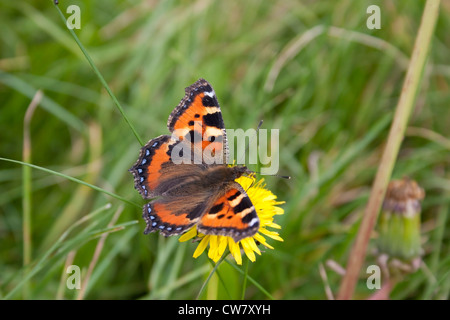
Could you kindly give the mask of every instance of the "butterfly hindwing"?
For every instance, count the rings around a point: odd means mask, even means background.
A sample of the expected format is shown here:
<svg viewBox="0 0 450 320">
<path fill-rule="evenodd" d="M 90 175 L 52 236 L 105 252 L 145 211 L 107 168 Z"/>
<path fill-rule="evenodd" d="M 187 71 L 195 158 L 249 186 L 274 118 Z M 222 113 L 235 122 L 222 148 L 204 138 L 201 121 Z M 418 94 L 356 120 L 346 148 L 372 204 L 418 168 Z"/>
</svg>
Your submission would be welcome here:
<svg viewBox="0 0 450 320">
<path fill-rule="evenodd" d="M 239 184 L 235 182 L 231 182 L 227 187 L 224 193 L 216 199 L 212 205 L 203 215 L 198 223 L 197 228 L 199 232 L 206 234 L 219 235 L 232 237 L 235 242 L 247 237 L 253 236 L 259 228 L 259 220 L 255 208 L 247 194 Z"/>
<path fill-rule="evenodd" d="M 196 224 L 204 212 L 205 213 L 208 194 L 206 194 L 192 201 L 191 195 L 185 194 L 177 196 L 164 196 L 152 201 L 144 206 L 143 211 L 143 217 L 147 225 L 144 234 L 159 230 L 164 236 L 169 236 L 181 234 Z"/>
<path fill-rule="evenodd" d="M 144 206 L 143 213 L 143 217 L 147 225 L 144 234 L 147 234 L 154 231 L 160 230 L 161 233 L 166 236 L 177 235 L 182 233 L 193 226 L 196 222 L 196 220 L 192 220 L 188 218 L 188 214 L 187 212 L 176 215 L 174 213 L 170 208 L 169 204 L 156 201 L 152 201 Z"/>
</svg>

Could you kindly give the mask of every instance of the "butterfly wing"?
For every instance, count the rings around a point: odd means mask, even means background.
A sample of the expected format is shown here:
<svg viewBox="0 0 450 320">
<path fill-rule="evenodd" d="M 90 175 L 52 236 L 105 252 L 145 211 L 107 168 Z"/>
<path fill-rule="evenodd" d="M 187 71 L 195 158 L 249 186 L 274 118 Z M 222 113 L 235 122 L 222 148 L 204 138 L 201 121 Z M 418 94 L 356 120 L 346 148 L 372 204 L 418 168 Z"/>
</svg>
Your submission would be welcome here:
<svg viewBox="0 0 450 320">
<path fill-rule="evenodd" d="M 255 209 L 249 197 L 240 185 L 236 182 L 232 182 L 228 186 L 223 194 L 217 198 L 209 208 L 202 216 L 197 226 L 198 231 L 205 234 L 219 235 L 232 237 L 236 242 L 244 238 L 253 236 L 259 228 L 259 219 Z"/>
<path fill-rule="evenodd" d="M 144 199 L 153 198 L 161 193 L 158 189 L 160 183 L 159 180 L 163 175 L 163 168 L 171 164 L 169 150 L 169 146 L 174 143 L 169 135 L 163 135 L 149 141 L 145 146 L 141 148 L 139 157 L 135 164 L 128 170 L 133 174 L 135 187 Z"/>
<path fill-rule="evenodd" d="M 214 164 L 209 162 L 213 162 L 216 164 L 225 164 L 228 160 L 228 146 L 225 127 L 221 111 L 215 92 L 210 84 L 205 79 L 201 79 L 185 89 L 185 95 L 179 104 L 173 111 L 169 117 L 167 125 L 170 132 L 179 140 L 187 140 L 193 144 L 194 148 L 201 151 L 205 157 L 208 164 Z"/>
<path fill-rule="evenodd" d="M 134 175 L 134 181 L 135 187 L 140 193 L 145 200 L 166 194 L 184 184 L 195 181 L 205 169 L 205 165 L 198 165 L 189 163 L 176 165 L 173 161 L 173 150 L 183 144 L 183 142 L 174 140 L 171 136 L 163 135 L 149 141 L 140 151 L 140 155 L 137 161 L 129 171 Z M 188 155 L 189 159 L 193 155 Z"/>
<path fill-rule="evenodd" d="M 144 206 L 143 217 L 146 222 L 147 226 L 144 232 L 146 234 L 159 230 L 164 236 L 169 236 L 181 234 L 196 224 L 204 211 L 207 200 L 203 198 L 198 198 L 193 201 L 189 198 L 189 194 L 176 197 L 162 197 L 152 201 Z"/>
<path fill-rule="evenodd" d="M 146 223 L 145 234 L 155 231 L 160 230 L 164 236 L 177 235 L 182 233 L 194 225 L 205 210 L 205 203 L 207 203 L 208 193 L 198 193 L 195 187 L 201 178 L 205 166 L 192 164 L 174 164 L 172 160 L 172 148 L 181 142 L 173 140 L 170 136 L 160 136 L 150 141 L 141 149 L 139 159 L 130 170 L 134 174 L 135 187 L 145 199 L 158 197 L 158 198 L 143 206 L 143 217 Z"/>
</svg>

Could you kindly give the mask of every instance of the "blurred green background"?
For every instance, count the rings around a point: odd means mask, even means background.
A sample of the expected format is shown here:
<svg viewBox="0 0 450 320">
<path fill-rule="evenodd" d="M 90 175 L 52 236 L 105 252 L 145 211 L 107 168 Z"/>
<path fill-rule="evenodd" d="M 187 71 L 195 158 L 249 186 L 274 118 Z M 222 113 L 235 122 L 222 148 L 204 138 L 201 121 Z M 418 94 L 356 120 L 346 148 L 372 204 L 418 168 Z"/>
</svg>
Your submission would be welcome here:
<svg viewBox="0 0 450 320">
<path fill-rule="evenodd" d="M 145 141 L 167 132 L 166 125 L 168 115 L 184 95 L 184 88 L 202 76 L 214 86 L 227 128 L 254 128 L 264 118 L 264 129 L 280 128 L 280 174 L 293 176 L 290 181 L 266 176 L 267 187 L 285 202 L 285 215 L 276 217 L 284 242 L 269 241 L 275 250 L 267 250 L 248 266 L 248 274 L 276 299 L 327 299 L 324 282 L 319 273 L 320 265 L 325 266 L 331 290 L 337 292 L 342 277 L 326 266 L 328 259 L 345 266 L 383 149 L 424 7 L 424 1 L 270 1 L 254 0 L 244 1 L 110 1 L 60 1 L 59 6 L 67 18 L 66 8 L 75 4 L 81 8 L 81 29 L 75 31 L 119 101 L 139 134 Z M 23 299 L 194 299 L 212 267 L 205 254 L 194 260 L 195 243 L 179 243 L 176 238 L 165 238 L 155 233 L 145 236 L 141 209 L 69 180 L 35 169 L 29 171 L 14 163 L 0 161 L 0 297 Z M 145 203 L 133 186 L 132 175 L 127 171 L 138 157 L 140 145 L 95 74 L 50 1 L 14 1 L 0 0 L 0 157 L 29 162 L 87 182 L 141 205 Z M 450 1 L 443 1 L 427 66 L 393 176 L 399 178 L 406 175 L 416 180 L 426 191 L 422 214 L 424 265 L 420 270 L 401 279 L 392 292 L 392 299 L 448 299 L 450 290 L 450 247 L 448 214 L 450 201 L 449 153 L 450 147 Z M 214 276 L 201 299 L 241 298 L 243 275 L 224 262 L 218 270 L 225 286 Z M 83 290 L 71 290 L 66 287 L 67 265 L 78 265 L 87 284 Z M 366 266 L 376 263 L 371 244 L 354 297 L 364 299 L 375 292 L 366 287 Z M 369 30 L 366 25 L 368 5 L 377 4 L 381 10 L 381 29 Z M 266 299 L 267 295 L 247 281 L 245 299 Z M 23 269 L 24 247 L 23 233 L 28 227 L 32 236 L 27 241 L 30 266 Z M 44 94 L 40 104 L 25 120 L 27 109 L 38 89 Z M 24 223 L 24 210 L 28 210 L 31 221 Z"/>
</svg>

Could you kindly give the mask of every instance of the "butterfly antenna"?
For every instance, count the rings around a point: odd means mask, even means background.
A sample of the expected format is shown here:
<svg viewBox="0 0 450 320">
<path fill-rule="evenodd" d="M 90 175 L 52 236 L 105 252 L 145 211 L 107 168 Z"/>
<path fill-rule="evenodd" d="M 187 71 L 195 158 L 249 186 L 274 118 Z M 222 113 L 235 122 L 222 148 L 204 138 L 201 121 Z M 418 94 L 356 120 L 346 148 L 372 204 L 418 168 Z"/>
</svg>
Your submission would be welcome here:
<svg viewBox="0 0 450 320">
<path fill-rule="evenodd" d="M 281 175 L 273 174 L 271 175 L 266 175 L 268 176 L 272 176 L 284 179 L 289 180 L 292 178 L 289 176 Z M 260 172 L 256 172 L 254 173 L 263 174 Z"/>
<path fill-rule="evenodd" d="M 260 120 L 259 124 L 256 131 L 258 132 L 263 123 L 263 120 Z"/>
</svg>

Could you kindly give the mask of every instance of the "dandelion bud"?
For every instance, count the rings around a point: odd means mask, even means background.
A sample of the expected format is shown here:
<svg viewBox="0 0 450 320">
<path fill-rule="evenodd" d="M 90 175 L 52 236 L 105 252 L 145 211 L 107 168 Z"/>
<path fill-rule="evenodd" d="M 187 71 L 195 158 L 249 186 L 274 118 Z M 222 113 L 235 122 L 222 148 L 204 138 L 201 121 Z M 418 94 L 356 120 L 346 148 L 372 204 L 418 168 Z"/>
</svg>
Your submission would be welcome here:
<svg viewBox="0 0 450 320">
<path fill-rule="evenodd" d="M 420 257 L 421 253 L 420 230 L 420 220 L 421 206 L 420 202 L 424 197 L 424 191 L 415 181 L 405 178 L 404 179 L 391 181 L 388 187 L 380 216 L 379 225 L 379 229 L 378 248 L 380 253 L 388 255 L 391 258 L 396 258 L 406 262 L 412 261 L 414 259 Z"/>
</svg>

